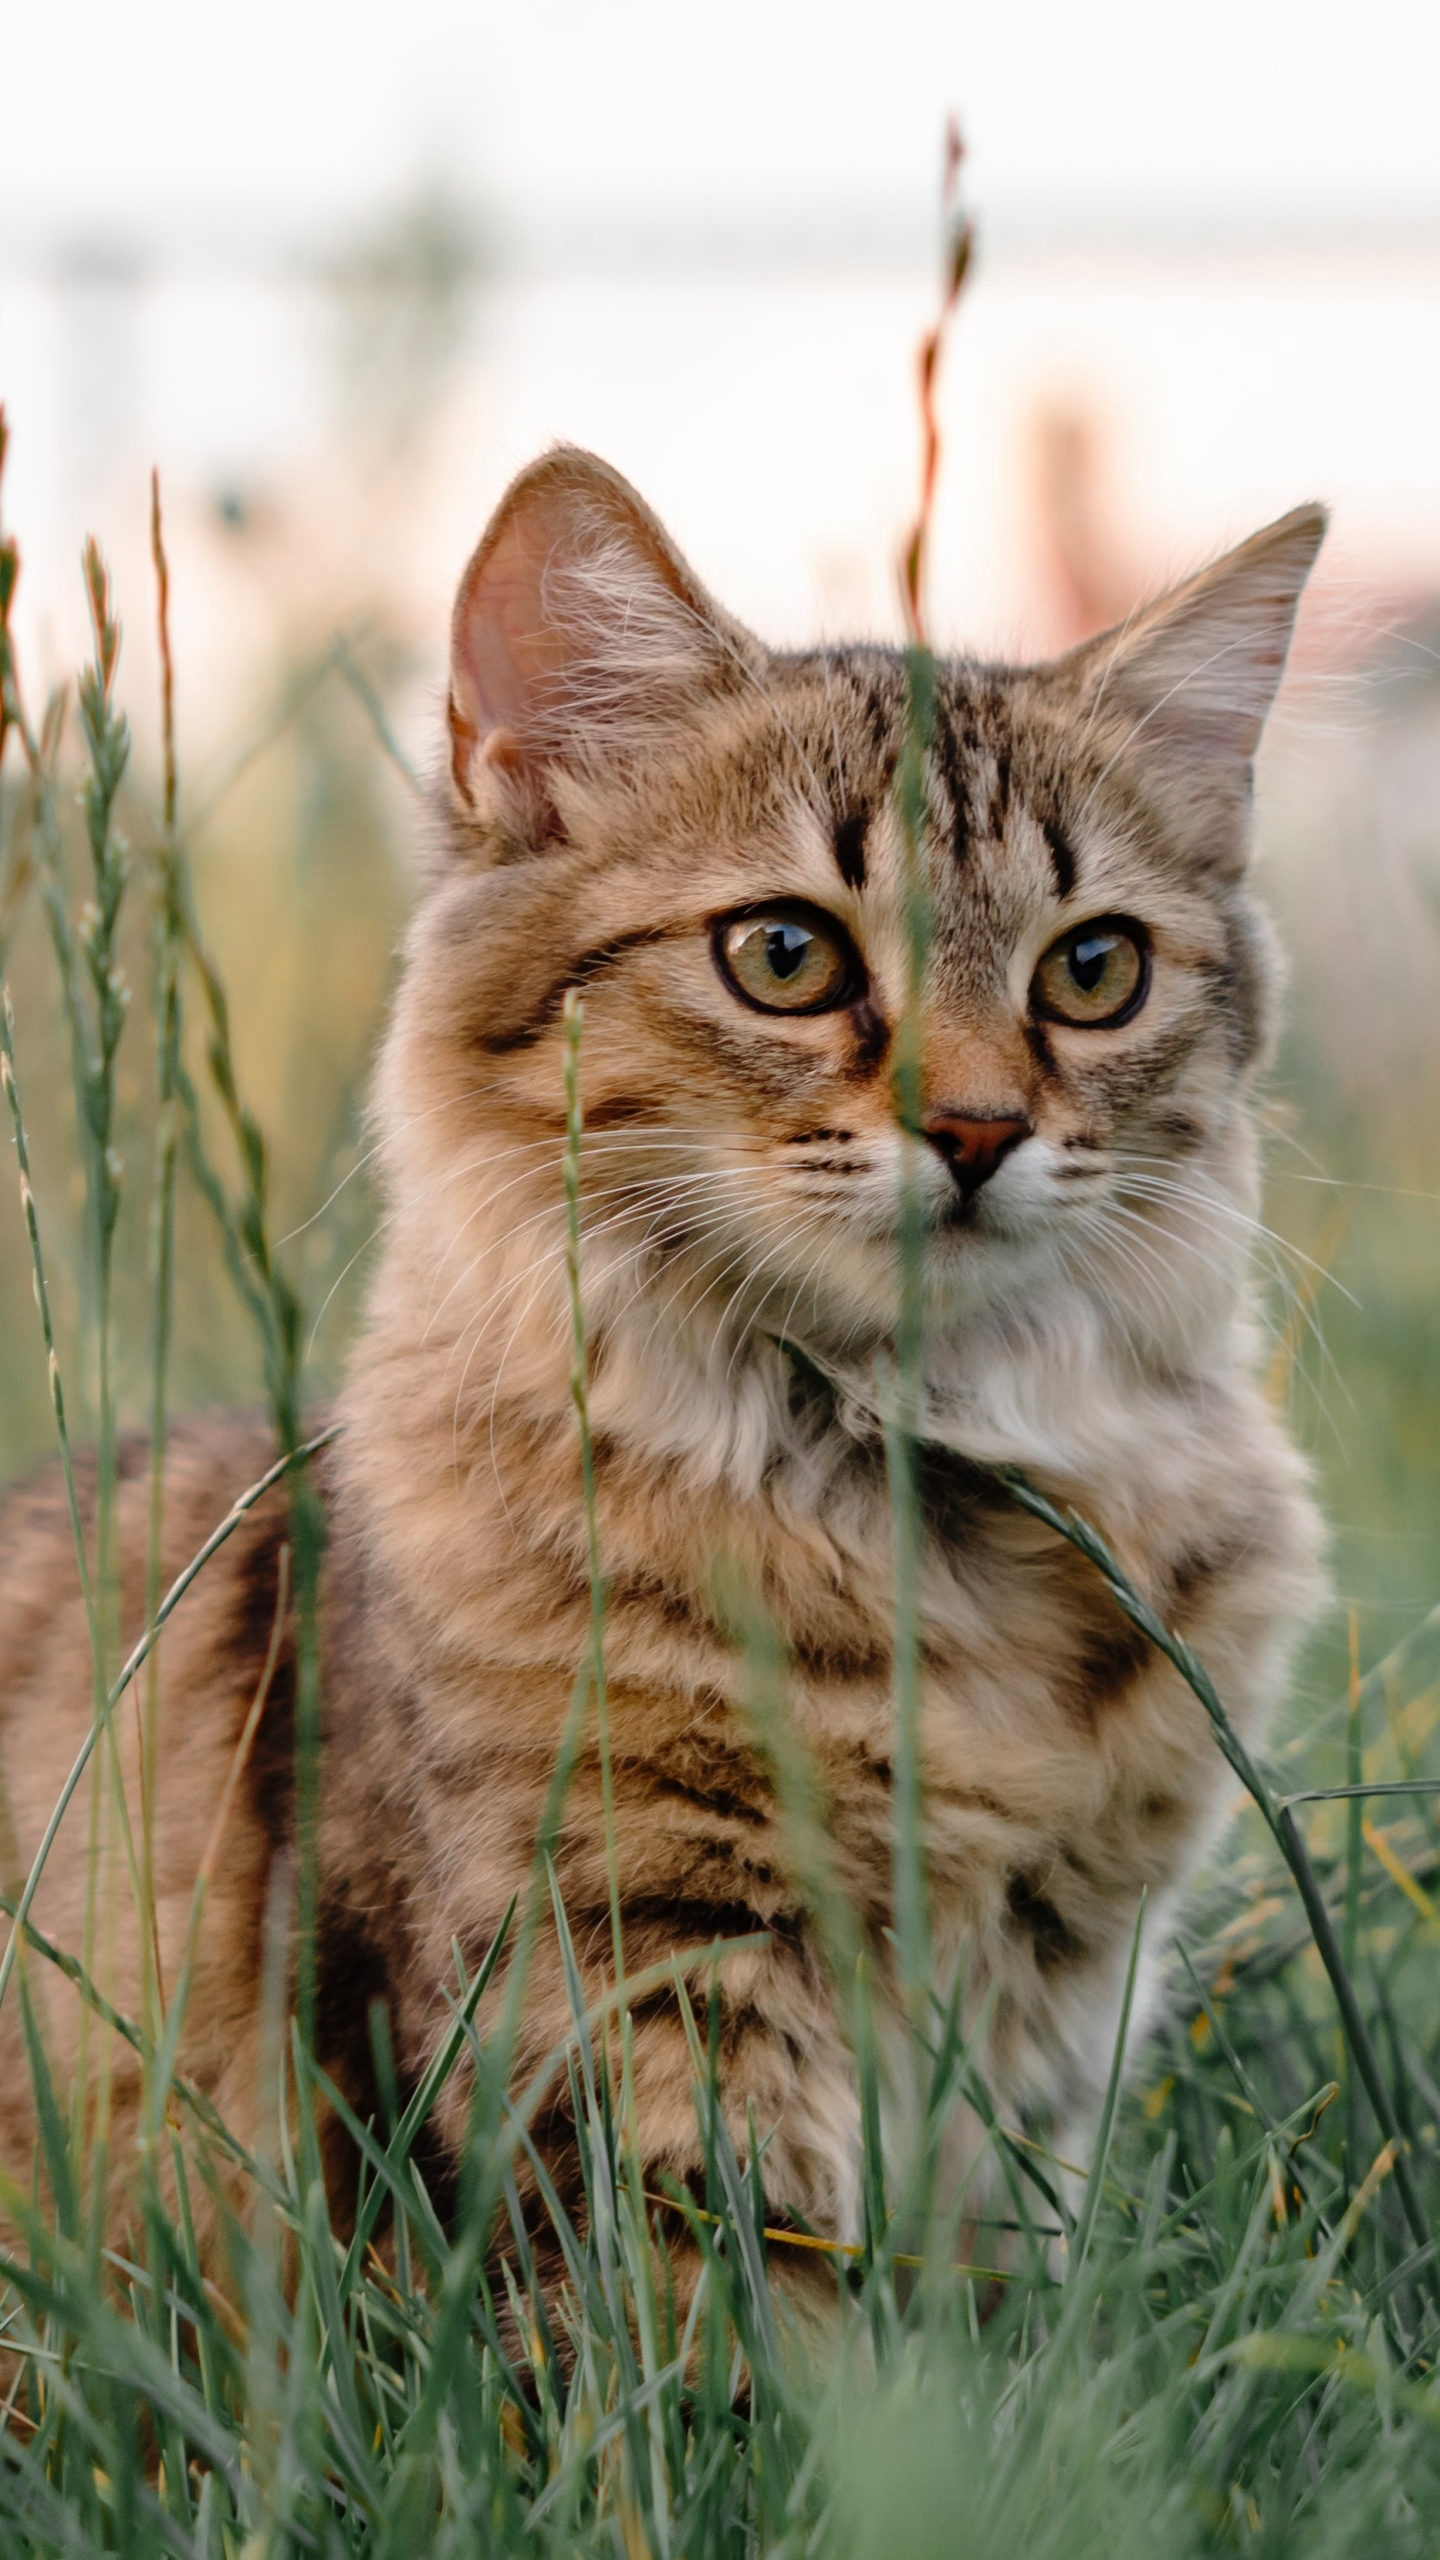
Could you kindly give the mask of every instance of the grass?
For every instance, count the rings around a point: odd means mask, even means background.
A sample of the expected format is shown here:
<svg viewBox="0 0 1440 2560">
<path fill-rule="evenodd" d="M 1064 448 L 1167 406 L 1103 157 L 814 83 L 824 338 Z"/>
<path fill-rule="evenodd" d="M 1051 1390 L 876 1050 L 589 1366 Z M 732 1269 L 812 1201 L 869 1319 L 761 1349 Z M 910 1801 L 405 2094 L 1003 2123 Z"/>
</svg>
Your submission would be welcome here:
<svg viewBox="0 0 1440 2560">
<path fill-rule="evenodd" d="M 51 1945 L 29 1919 L 37 1870 L 12 1893 L 0 1991 L 22 2011 L 40 2133 L 38 2161 L 1 2163 L 16 2248 L 4 2261 L 0 2551 L 10 2554 L 409 2554 L 888 2555 L 1354 2554 L 1432 2552 L 1440 2523 L 1440 2004 L 1433 1989 L 1440 1927 L 1440 1614 L 1409 1606 L 1399 1643 L 1376 1646 L 1367 1615 L 1318 1633 L 1304 1678 L 1333 1692 L 1253 1767 L 1203 1670 L 1129 1587 L 1095 1533 L 1013 1478 L 1011 1493 L 1076 1544 L 1192 1686 L 1237 1777 L 1238 1826 L 1186 1916 L 1164 2022 L 1122 2077 L 1123 2027 L 1099 2136 L 1072 2216 L 1058 2166 L 995 2114 L 929 1952 L 914 1745 L 918 1290 L 897 1345 L 888 1439 L 898 1529 L 895 1911 L 922 2138 L 904 2191 L 887 2188 L 866 1946 L 832 1883 L 808 1770 L 786 1713 L 784 1651 L 743 1590 L 731 1596 L 755 1728 L 771 1763 L 853 2040 L 866 2130 L 864 2242 L 832 2260 L 837 2324 L 817 2357 L 788 2346 L 776 2282 L 797 2239 L 767 2232 L 753 2144 L 741 2159 L 716 2101 L 705 1955 L 674 1975 L 691 2034 L 704 2190 L 657 2198 L 642 2185 L 630 2083 L 627 2004 L 656 1979 L 626 1974 L 606 1776 L 616 1990 L 588 2011 L 547 1860 L 584 1719 L 606 1720 L 603 1563 L 592 1545 L 593 1620 L 529 1884 L 477 1974 L 455 1973 L 449 2029 L 421 2088 L 401 2106 L 383 2016 L 372 2021 L 381 2119 L 355 2124 L 356 2190 L 337 2230 L 320 2171 L 320 2119 L 345 2105 L 314 2060 L 309 1966 L 322 1525 L 308 1484 L 303 1411 L 332 1351 L 315 1318 L 364 1232 L 351 1102 L 365 1026 L 348 1054 L 317 1021 L 272 1112 L 288 1153 L 279 1178 L 249 1083 L 282 1028 L 227 1000 L 224 808 L 183 821 L 175 759 L 164 542 L 157 494 L 154 526 L 165 693 L 158 771 L 137 774 L 120 708 L 120 632 L 99 554 L 85 555 L 94 640 L 73 737 L 62 696 L 32 715 L 8 641 L 16 555 L 0 545 L 0 963 L 13 981 L 0 1047 L 21 1195 L 0 1262 L 7 1344 L 3 1440 L 13 1462 L 73 1429 L 100 1452 L 93 1534 L 74 1533 L 94 1642 L 92 1737 L 73 1774 L 96 1843 L 119 1838 L 141 1913 L 151 1894 L 154 1749 L 131 1825 L 110 1740 L 117 1711 L 153 1719 L 152 1643 L 170 1608 L 152 1549 L 146 1635 L 120 1660 L 112 1529 L 116 1433 L 130 1419 L 149 1426 L 159 1502 L 166 1413 L 220 1389 L 266 1397 L 292 1502 L 288 1598 L 300 1639 L 298 1872 L 273 1891 L 265 1968 L 266 2142 L 250 2154 L 175 2067 L 186 1986 L 147 1972 L 141 2015 L 120 2017 L 104 1993 L 102 1913 L 78 1949 Z M 294 752 L 331 761 L 327 789 L 295 792 L 310 931 L 324 914 L 336 805 L 381 840 L 379 771 L 396 760 L 380 684 L 345 637 L 288 678 L 236 774 Z M 95 2059 L 120 2037 L 143 2058 L 145 2099 L 125 2248 L 105 2245 L 103 2118 L 51 2076 L 33 1984 L 58 1967 L 85 2006 Z M 1372 1522 L 1419 1522 L 1414 1553 L 1440 1589 L 1429 1496 L 1437 1438 L 1396 1455 L 1383 1326 L 1344 1316 L 1341 1359 L 1374 1395 L 1355 1418 Z M 957 2261 L 933 2179 L 939 2130 L 958 2102 L 979 2110 L 1003 2176 L 1006 2277 Z M 580 1283 L 584 1017 L 572 1004 L 566 1045 L 574 1409 L 590 1481 L 587 1356 Z M 514 2071 L 528 1949 L 555 1930 L 572 1989 L 570 2034 L 527 2083 Z M 442 2225 L 416 2157 L 425 2117 L 462 2061 L 474 2075 L 458 2210 Z M 530 2127 L 556 2077 L 572 2086 L 587 2212 L 572 2224 L 531 2150 Z M 203 2270 L 194 2232 L 223 2175 L 243 2197 L 223 2286 Z M 1424 1331 L 1426 1256 L 1384 1255 L 1372 1224 L 1364 1245 L 1406 1322 Z M 514 2171 L 533 2162 L 565 2291 L 544 2296 Z M 680 2214 L 705 2270 L 682 2319 L 666 2244 Z M 928 674 L 918 611 L 924 516 L 915 551 L 912 745 L 923 741 Z M 493 2033 L 476 2031 L 480 1996 L 503 1955 L 510 1989 Z M 1296 1292 L 1276 1309 L 1277 1368 L 1296 1366 Z M 260 1488 L 239 1488 L 186 1585 Z M 287 2003 L 291 1886 L 300 1957 L 294 2014 Z M 378 941 L 396 900 L 374 897 Z"/>
</svg>

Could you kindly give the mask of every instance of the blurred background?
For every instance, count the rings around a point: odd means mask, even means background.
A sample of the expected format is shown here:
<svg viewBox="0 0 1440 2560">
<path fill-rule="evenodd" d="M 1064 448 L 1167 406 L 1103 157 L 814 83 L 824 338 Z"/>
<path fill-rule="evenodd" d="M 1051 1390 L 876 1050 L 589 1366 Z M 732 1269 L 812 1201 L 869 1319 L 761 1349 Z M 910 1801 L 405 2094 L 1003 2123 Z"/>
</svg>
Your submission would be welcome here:
<svg viewBox="0 0 1440 2560">
<path fill-rule="evenodd" d="M 158 700 L 147 481 L 160 468 L 173 576 L 182 817 L 204 924 L 229 980 L 242 1079 L 272 1142 L 276 1218 L 308 1305 L 318 1385 L 342 1359 L 375 1212 L 364 1191 L 361 1092 L 413 878 L 414 781 L 435 752 L 449 594 L 489 508 L 513 470 L 556 436 L 591 444 L 638 482 L 716 592 L 775 641 L 898 633 L 894 559 L 917 483 L 914 349 L 936 306 L 943 122 L 959 113 L 980 244 L 939 393 L 945 448 L 933 552 L 932 622 L 940 644 L 1024 656 L 1064 646 L 1260 521 L 1317 494 L 1336 512 L 1262 773 L 1261 876 L 1292 953 L 1289 1029 L 1272 1099 L 1266 1278 L 1275 1381 L 1317 1463 L 1336 1528 L 1335 1577 L 1371 1660 L 1440 1595 L 1440 162 L 1440 18 L 1417 0 L 1216 0 L 1203 13 L 1126 0 L 977 7 L 934 0 L 733 0 L 722 14 L 655 0 L 501 9 L 494 0 L 254 0 L 243 14 L 161 0 L 0 3 L 0 390 L 12 427 L 4 512 L 23 554 L 15 627 L 32 704 L 69 676 L 88 645 L 78 548 L 94 530 L 111 561 L 126 638 L 119 686 L 137 738 L 124 819 L 139 860 L 156 829 Z M 43 1209 L 58 1241 L 80 1214 L 62 1025 L 34 901 L 3 907 L 21 828 L 16 767 L 0 807 L 0 893 Z M 0 1201 L 0 1473 L 24 1465 L 51 1434 L 19 1219 Z M 191 1202 L 176 1383 L 181 1399 L 254 1393 L 253 1355 Z M 138 1004 L 122 1059 L 129 1309 L 141 1312 L 152 1037 Z M 1334 1684 L 1344 1609 L 1305 1674 L 1312 1691 Z M 127 1404 L 143 1410 L 145 1324 L 135 1321 Z M 130 926 L 136 987 L 150 968 L 139 889 Z"/>
</svg>

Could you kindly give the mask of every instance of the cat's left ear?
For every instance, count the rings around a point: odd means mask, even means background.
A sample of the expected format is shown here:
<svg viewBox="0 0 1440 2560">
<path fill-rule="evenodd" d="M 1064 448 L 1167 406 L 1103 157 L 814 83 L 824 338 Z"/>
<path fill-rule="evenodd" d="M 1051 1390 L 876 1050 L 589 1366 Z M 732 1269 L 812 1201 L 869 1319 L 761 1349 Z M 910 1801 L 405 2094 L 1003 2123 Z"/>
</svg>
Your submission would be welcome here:
<svg viewBox="0 0 1440 2560">
<path fill-rule="evenodd" d="M 1132 767 L 1159 798 L 1172 834 L 1187 854 L 1226 874 L 1238 871 L 1246 860 L 1254 756 L 1285 667 L 1299 599 L 1327 528 L 1326 510 L 1313 503 L 1293 510 L 1116 629 L 1087 642 L 1060 661 L 1052 674 L 1077 691 L 1090 736 L 1105 741 L 1112 765 Z"/>
<path fill-rule="evenodd" d="M 461 808 L 522 845 L 535 846 L 562 832 L 567 776 L 582 782 L 677 733 L 708 697 L 744 685 L 760 647 L 712 601 L 636 491 L 603 460 L 575 448 L 558 446 L 522 472 L 502 498 L 461 581 L 453 618 L 449 717 L 453 780 Z"/>
</svg>

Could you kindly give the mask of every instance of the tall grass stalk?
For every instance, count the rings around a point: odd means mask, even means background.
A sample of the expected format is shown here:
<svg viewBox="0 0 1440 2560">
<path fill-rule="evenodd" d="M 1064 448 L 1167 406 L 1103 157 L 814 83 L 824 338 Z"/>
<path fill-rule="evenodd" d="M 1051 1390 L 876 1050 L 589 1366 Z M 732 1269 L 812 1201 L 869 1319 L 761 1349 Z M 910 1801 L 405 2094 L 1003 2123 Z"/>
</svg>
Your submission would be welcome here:
<svg viewBox="0 0 1440 2560">
<path fill-rule="evenodd" d="M 1349 1614 L 1349 1713 L 1347 1725 L 1346 1777 L 1348 1785 L 1355 1790 L 1346 1803 L 1346 1878 L 1342 1949 L 1345 1968 L 1353 1981 L 1357 1966 L 1360 1941 L 1360 1900 L 1362 1885 L 1364 1800 L 1359 1791 L 1363 1775 L 1363 1719 L 1361 1701 L 1360 1642 L 1358 1612 L 1352 1607 Z M 1345 2053 L 1343 2057 L 1350 2173 L 1354 2178 L 1359 2162 L 1361 2093 L 1354 2061 Z"/>
<path fill-rule="evenodd" d="M 935 713 L 935 665 L 926 637 L 926 574 L 941 451 L 935 397 L 946 335 L 969 271 L 974 232 L 957 195 L 964 147 L 953 117 L 947 125 L 941 192 L 944 263 L 939 313 L 919 350 L 917 377 L 921 439 L 920 491 L 916 520 L 900 556 L 899 584 L 907 635 L 907 720 L 894 788 L 903 852 L 904 995 L 893 1043 L 892 1098 L 902 1145 L 897 1250 L 897 1313 L 893 1375 L 881 1381 L 894 1559 L 892 1674 L 894 1718 L 893 1779 L 894 1928 L 900 1988 L 912 2038 L 923 2038 L 931 1989 L 926 1898 L 921 1740 L 920 1586 L 922 1538 L 919 1461 L 924 1385 L 926 1212 L 918 1173 L 924 1142 L 923 1057 L 926 965 L 933 932 L 923 865 L 929 815 L 928 763 Z"/>
<path fill-rule="evenodd" d="M 169 599 L 169 567 L 164 545 L 158 472 L 151 475 L 151 548 L 157 588 L 157 630 L 161 676 L 162 822 L 155 858 L 156 888 L 153 931 L 156 1100 L 148 1263 L 151 1298 L 149 1495 L 145 1591 L 145 1623 L 154 1624 L 162 1587 L 169 1372 L 173 1329 L 176 1182 L 182 1029 L 180 970 L 183 950 L 176 893 L 179 852 L 177 829 L 178 788 Z M 148 2001 L 157 2031 L 165 2000 L 155 1905 L 154 1834 L 160 1655 L 157 1645 L 148 1659 L 140 1740 L 140 1776 L 144 1918 L 142 1934 Z"/>
<path fill-rule="evenodd" d="M 894 1702 L 893 1795 L 895 1929 L 901 1990 L 913 2034 L 921 2031 L 930 1986 L 923 1832 L 920 1607 L 922 1541 L 919 1460 L 924 1392 L 926 1207 L 920 1186 L 919 1157 L 924 1144 L 922 1063 L 926 962 L 931 940 L 931 920 L 921 861 L 928 814 L 927 761 L 934 720 L 935 668 L 929 652 L 918 644 L 908 653 L 908 725 L 896 783 L 904 851 L 905 997 L 895 1035 L 893 1077 L 895 1112 L 902 1139 L 897 1262 L 897 1316 L 894 1371 L 886 1407 L 885 1435 L 894 1548 L 893 1685 Z"/>
<path fill-rule="evenodd" d="M 96 1433 L 92 1579 L 95 1599 L 91 1657 L 95 1712 L 110 1749 L 93 1758 L 88 1815 L 83 1963 L 96 1974 L 100 1930 L 113 1928 L 113 1915 L 99 1908 L 98 1889 L 110 1836 L 118 1826 L 141 1936 L 147 1938 L 143 1887 L 108 1689 L 120 1642 L 120 1578 L 117 1517 L 118 1429 L 114 1382 L 114 1260 L 124 1167 L 115 1136 L 117 1058 L 132 999 L 119 948 L 120 916 L 129 878 L 128 850 L 116 827 L 116 801 L 130 752 L 129 728 L 113 697 L 121 641 L 106 570 L 95 541 L 85 544 L 82 566 L 95 652 L 77 685 L 79 720 L 87 758 L 81 798 L 89 866 L 89 894 L 72 926 L 59 866 L 46 865 L 41 878 L 58 959 L 72 984 L 75 1096 L 86 1182 L 87 1251 L 81 1259 L 91 1298 Z M 102 2038 L 96 2083 L 95 2140 L 102 2158 L 107 2128 L 110 2045 Z M 77 2125 L 84 2121 L 89 2013 L 82 2011 L 79 2057 L 73 2096 Z M 96 2211 L 103 2211 L 104 2172 L 96 2170 Z"/>
</svg>

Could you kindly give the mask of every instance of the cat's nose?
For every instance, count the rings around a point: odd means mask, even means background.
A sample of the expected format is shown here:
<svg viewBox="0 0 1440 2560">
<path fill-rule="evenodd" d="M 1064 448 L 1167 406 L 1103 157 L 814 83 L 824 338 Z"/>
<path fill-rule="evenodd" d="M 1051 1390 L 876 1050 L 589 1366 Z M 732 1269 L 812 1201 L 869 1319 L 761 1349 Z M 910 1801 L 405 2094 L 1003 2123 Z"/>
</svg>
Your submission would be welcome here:
<svg viewBox="0 0 1440 2560">
<path fill-rule="evenodd" d="M 971 1114 L 940 1109 L 926 1115 L 923 1125 L 926 1136 L 942 1157 L 965 1199 L 970 1199 L 997 1169 L 1003 1158 L 1031 1133 L 1032 1123 L 1025 1115 Z"/>
</svg>

